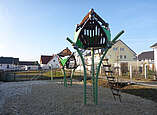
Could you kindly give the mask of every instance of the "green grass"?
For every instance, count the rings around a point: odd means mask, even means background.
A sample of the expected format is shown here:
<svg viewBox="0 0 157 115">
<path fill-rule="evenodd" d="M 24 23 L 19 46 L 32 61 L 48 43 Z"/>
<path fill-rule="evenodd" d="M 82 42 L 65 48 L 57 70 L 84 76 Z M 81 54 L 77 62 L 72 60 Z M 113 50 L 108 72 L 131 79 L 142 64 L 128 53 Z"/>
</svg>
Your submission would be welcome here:
<svg viewBox="0 0 157 115">
<path fill-rule="evenodd" d="M 23 75 L 26 76 L 24 75 L 28 76 L 26 75 L 31 76 L 35 76 L 40 75 L 38 76 L 42 75 L 41 76 L 51 77 L 51 70 L 45 72 L 43 71 L 26 71 L 22 72 L 18 71 L 20 72 L 15 72 L 16 75 L 21 75 L 21 76 Z M 52 77 L 64 77 L 64 76 L 63 72 L 59 69 L 57 70 L 52 70 Z M 70 76 L 71 74 L 72 73 L 68 70 L 66 70 L 66 76 Z"/>
</svg>

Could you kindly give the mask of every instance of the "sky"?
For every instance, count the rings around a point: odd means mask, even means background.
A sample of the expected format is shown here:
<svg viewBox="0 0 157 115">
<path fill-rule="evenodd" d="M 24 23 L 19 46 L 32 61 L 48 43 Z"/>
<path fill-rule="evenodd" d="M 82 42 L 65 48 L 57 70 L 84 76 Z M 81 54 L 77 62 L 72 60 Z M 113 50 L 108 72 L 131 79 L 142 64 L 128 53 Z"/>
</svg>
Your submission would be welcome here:
<svg viewBox="0 0 157 115">
<path fill-rule="evenodd" d="M 0 0 L 0 56 L 9 57 L 13 57 L 20 58 L 20 60 L 31 61 L 40 60 L 40 55 L 50 55 L 58 53 L 65 48 L 68 47 L 73 51 L 76 51 L 72 48 L 71 44 L 66 41 L 66 37 L 73 39 L 74 32 L 77 24 L 79 24 L 83 18 L 89 11 L 92 7 L 98 15 L 99 15 L 108 23 L 111 30 L 112 38 L 119 32 L 124 29 L 125 33 L 119 38 L 124 42 L 133 50 L 138 54 L 144 51 L 149 51 L 153 49 L 149 47 L 157 42 L 157 0 L 76 0 L 14 0 Z"/>
</svg>

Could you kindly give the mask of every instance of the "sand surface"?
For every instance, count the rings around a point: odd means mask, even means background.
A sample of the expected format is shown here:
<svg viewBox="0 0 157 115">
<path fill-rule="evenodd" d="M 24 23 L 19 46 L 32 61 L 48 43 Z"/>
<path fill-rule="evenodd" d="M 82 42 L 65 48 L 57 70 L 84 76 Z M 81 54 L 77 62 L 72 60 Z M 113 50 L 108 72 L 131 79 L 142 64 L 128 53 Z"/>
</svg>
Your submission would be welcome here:
<svg viewBox="0 0 157 115">
<path fill-rule="evenodd" d="M 24 82 L 16 82 L 0 83 L 0 115 L 157 115 L 157 103 L 153 102 L 154 101 L 144 99 L 139 97 L 123 93 L 121 94 L 122 96 L 122 102 L 121 104 L 118 100 L 114 101 L 113 97 L 109 88 L 99 87 L 99 96 L 98 105 L 94 105 L 93 102 L 92 94 L 92 90 L 91 86 L 87 86 L 87 105 L 83 105 L 83 85 L 78 84 L 74 84 L 73 87 L 69 86 L 66 88 L 62 85 L 64 84 L 57 81 L 26 81 Z"/>
</svg>

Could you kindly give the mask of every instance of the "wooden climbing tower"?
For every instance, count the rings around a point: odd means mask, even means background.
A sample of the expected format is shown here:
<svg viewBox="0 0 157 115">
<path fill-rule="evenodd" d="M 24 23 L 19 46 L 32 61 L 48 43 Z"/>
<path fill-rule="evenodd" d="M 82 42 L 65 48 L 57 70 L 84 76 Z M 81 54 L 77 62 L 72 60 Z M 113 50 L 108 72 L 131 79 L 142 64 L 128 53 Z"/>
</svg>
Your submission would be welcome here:
<svg viewBox="0 0 157 115">
<path fill-rule="evenodd" d="M 77 25 L 74 35 L 74 41 L 73 41 L 69 38 L 66 39 L 71 43 L 74 48 L 78 53 L 81 59 L 84 70 L 84 104 L 86 104 L 86 84 L 87 76 L 84 58 L 82 53 L 81 50 L 91 50 L 92 56 L 92 81 L 93 95 L 94 103 L 97 104 L 98 102 L 98 78 L 102 61 L 104 58 L 107 52 L 121 35 L 125 32 L 123 31 L 122 31 L 119 33 L 117 35 L 112 41 L 111 39 L 111 35 L 110 31 L 109 24 L 104 21 L 92 8 L 88 13 L 83 19 L 80 24 Z M 94 62 L 94 51 L 102 48 L 104 48 L 105 49 L 99 63 L 98 64 L 96 68 L 96 73 L 95 75 Z"/>
</svg>

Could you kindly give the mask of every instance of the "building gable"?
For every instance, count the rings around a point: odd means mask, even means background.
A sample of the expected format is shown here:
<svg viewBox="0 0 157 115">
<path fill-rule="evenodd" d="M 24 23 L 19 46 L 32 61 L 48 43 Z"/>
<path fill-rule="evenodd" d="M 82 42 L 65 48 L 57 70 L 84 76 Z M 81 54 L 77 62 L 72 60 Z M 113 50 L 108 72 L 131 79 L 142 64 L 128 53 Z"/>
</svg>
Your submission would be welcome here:
<svg viewBox="0 0 157 115">
<path fill-rule="evenodd" d="M 110 58 L 108 59 L 112 61 L 110 62 L 123 61 L 134 61 L 136 58 L 136 53 L 123 42 L 124 41 L 119 40 L 111 47 L 113 48 L 110 48 L 106 55 L 106 58 Z"/>
<path fill-rule="evenodd" d="M 53 58 L 51 59 L 50 60 L 47 64 L 53 68 L 59 68 L 60 66 L 60 64 L 58 55 L 53 55 Z"/>
</svg>

